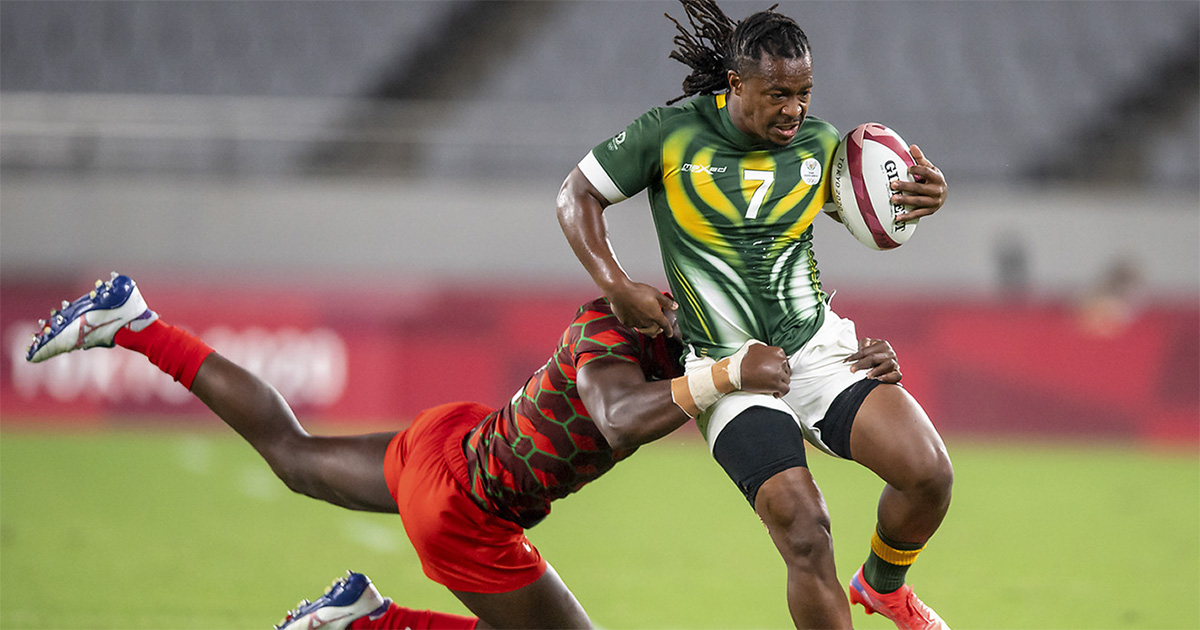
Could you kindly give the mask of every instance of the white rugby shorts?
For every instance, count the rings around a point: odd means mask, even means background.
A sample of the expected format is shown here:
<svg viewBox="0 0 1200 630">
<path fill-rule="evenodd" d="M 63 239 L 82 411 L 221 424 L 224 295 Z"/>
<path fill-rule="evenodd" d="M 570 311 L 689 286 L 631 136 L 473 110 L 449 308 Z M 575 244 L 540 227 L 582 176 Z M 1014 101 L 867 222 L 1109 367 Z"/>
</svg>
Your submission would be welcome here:
<svg viewBox="0 0 1200 630">
<path fill-rule="evenodd" d="M 866 371 L 852 372 L 844 359 L 858 350 L 858 339 L 853 321 L 838 316 L 826 304 L 824 322 L 811 339 L 788 358 L 792 368 L 791 388 L 788 395 L 781 399 L 763 394 L 736 392 L 724 396 L 704 411 L 696 421 L 709 446 L 710 452 L 722 430 L 743 411 L 754 406 L 761 406 L 785 412 L 795 420 L 809 443 L 829 454 L 839 458 L 821 439 L 820 432 L 814 425 L 823 419 L 833 401 L 843 390 L 866 377 Z M 709 367 L 716 361 L 711 358 L 699 357 L 692 352 L 686 357 L 685 366 L 686 371 Z"/>
</svg>

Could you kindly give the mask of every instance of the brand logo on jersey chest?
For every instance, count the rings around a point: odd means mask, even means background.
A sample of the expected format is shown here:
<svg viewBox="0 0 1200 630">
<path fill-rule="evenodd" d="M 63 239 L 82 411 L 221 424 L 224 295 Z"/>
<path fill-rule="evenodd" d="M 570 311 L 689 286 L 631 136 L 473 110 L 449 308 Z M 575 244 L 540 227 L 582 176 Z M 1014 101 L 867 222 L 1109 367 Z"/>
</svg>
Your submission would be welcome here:
<svg viewBox="0 0 1200 630">
<path fill-rule="evenodd" d="M 696 172 L 708 174 L 710 175 L 725 172 L 728 167 L 724 166 L 716 167 L 697 164 L 685 163 L 682 167 L 683 172 Z"/>
</svg>

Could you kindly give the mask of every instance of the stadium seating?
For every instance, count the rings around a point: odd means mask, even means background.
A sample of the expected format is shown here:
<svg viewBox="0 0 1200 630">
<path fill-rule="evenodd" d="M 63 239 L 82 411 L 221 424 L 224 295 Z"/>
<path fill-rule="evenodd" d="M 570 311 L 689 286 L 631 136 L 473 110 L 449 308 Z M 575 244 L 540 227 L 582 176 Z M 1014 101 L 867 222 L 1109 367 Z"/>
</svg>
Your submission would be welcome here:
<svg viewBox="0 0 1200 630">
<path fill-rule="evenodd" d="M 677 2 L 473 2 L 335 3 L 43 1 L 6 0 L 0 55 L 0 87 L 6 99 L 4 167 L 223 169 L 233 162 L 240 171 L 300 170 L 334 166 L 358 172 L 394 173 L 396 168 L 484 175 L 559 173 L 591 146 L 647 107 L 676 96 L 686 68 L 667 58 L 675 28 L 662 14 L 683 15 Z M 1187 187 L 1195 182 L 1197 116 L 1159 116 L 1158 128 L 1123 124 L 1130 117 L 1121 102 L 1170 88 L 1158 101 L 1190 103 L 1195 113 L 1198 17 L 1192 2 L 1041 3 L 995 2 L 787 2 L 779 9 L 799 19 L 813 42 L 817 85 L 813 113 L 843 128 L 871 119 L 885 122 L 955 166 L 957 177 L 989 180 L 1045 176 L 1086 155 L 1096 130 L 1130 129 L 1114 142 L 1168 158 L 1144 158 L 1144 176 Z M 760 6 L 730 1 L 725 8 L 735 19 Z M 129 128 L 131 110 L 148 126 Z M 1181 91 L 1169 79 L 1182 73 L 1186 80 Z M 1193 168 L 1151 166 L 1182 161 Z"/>
</svg>

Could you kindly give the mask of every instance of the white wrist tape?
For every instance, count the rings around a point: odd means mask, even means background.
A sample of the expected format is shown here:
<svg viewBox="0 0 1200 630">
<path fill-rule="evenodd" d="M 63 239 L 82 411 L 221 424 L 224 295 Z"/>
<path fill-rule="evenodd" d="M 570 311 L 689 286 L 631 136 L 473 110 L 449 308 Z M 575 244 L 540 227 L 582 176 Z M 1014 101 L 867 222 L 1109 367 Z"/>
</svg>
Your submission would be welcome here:
<svg viewBox="0 0 1200 630">
<path fill-rule="evenodd" d="M 729 362 L 727 368 L 729 379 L 733 386 L 735 391 L 740 390 L 742 386 L 741 375 L 742 362 L 750 347 L 755 344 L 764 345 L 763 342 L 752 339 L 744 343 L 734 354 L 729 357 Z"/>
<path fill-rule="evenodd" d="M 709 367 L 697 369 L 673 380 L 671 384 L 673 402 L 691 417 L 696 417 L 723 396 L 741 388 L 741 364 L 750 346 L 759 342 L 751 339 L 729 357 L 716 362 Z"/>
</svg>

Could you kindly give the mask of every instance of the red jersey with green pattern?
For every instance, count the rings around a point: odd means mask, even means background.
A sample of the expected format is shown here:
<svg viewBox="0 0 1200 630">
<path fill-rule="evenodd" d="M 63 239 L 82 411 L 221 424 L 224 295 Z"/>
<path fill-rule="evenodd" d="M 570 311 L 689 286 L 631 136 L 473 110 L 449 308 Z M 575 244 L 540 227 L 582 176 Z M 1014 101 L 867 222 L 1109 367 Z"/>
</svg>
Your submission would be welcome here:
<svg viewBox="0 0 1200 630">
<path fill-rule="evenodd" d="M 605 298 L 583 305 L 561 337 L 557 349 L 546 364 L 537 370 L 507 405 L 490 414 L 468 432 L 463 442 L 468 468 L 469 489 L 475 501 L 491 513 L 529 529 L 549 514 L 551 502 L 574 492 L 611 469 L 619 461 L 633 453 L 635 449 L 612 450 L 581 401 L 576 382 L 577 370 L 591 361 L 608 356 L 640 365 L 647 380 L 665 380 L 681 375 L 682 343 L 662 335 L 652 339 L 620 324 Z"/>
</svg>

